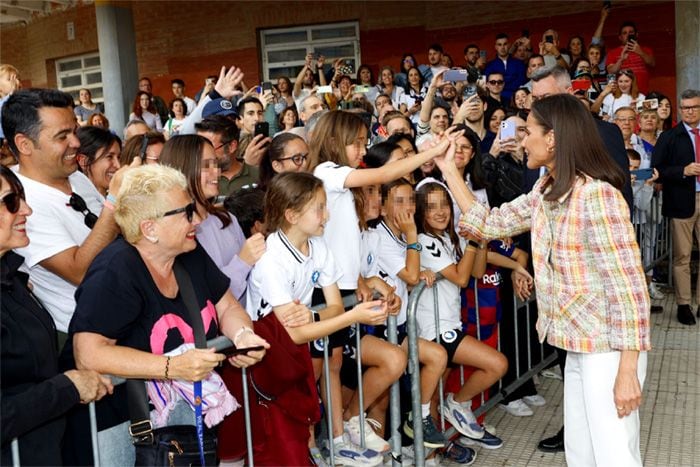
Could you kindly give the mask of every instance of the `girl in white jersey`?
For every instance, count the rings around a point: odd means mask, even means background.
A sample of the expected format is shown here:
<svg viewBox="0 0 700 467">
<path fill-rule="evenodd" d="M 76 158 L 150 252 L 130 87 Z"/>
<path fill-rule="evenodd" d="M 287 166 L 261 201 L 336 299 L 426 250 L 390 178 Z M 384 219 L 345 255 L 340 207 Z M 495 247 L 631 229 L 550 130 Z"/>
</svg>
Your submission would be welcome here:
<svg viewBox="0 0 700 467">
<path fill-rule="evenodd" d="M 342 301 L 336 282 L 340 276 L 332 254 L 321 237 L 328 217 L 325 192 L 321 181 L 311 174 L 290 172 L 279 174 L 272 180 L 265 198 L 265 216 L 267 227 L 272 232 L 267 239 L 267 250 L 251 272 L 247 293 L 247 310 L 253 320 L 277 319 L 284 325 L 294 344 L 308 343 L 355 323 L 377 324 L 385 321 L 387 314 L 387 305 L 380 300 L 361 303 L 344 314 Z M 371 450 L 361 451 L 342 437 L 335 440 L 335 463 L 362 466 L 375 465 L 382 459 Z M 314 288 L 320 287 L 327 307 L 316 314 L 309 309 Z M 333 411 L 342 412 L 341 395 L 339 390 L 331 395 L 334 403 Z M 275 427 L 272 431 L 287 439 L 291 437 L 297 438 L 305 434 L 297 432 L 292 435 L 284 434 L 284 427 Z M 303 427 L 306 431 L 304 440 L 308 439 L 308 427 Z M 290 458 L 281 463 L 290 464 Z M 331 386 L 341 388 L 337 382 Z"/>
<path fill-rule="evenodd" d="M 315 175 L 323 181 L 329 210 L 332 214 L 326 225 L 323 237 L 335 257 L 336 264 L 342 274 L 338 284 L 342 295 L 355 294 L 364 301 L 371 299 L 372 292 L 360 276 L 361 248 L 359 217 L 363 213 L 361 187 L 386 183 L 399 178 L 419 167 L 424 163 L 445 152 L 449 144 L 447 138 L 429 150 L 409 158 L 387 164 L 381 168 L 357 170 L 365 153 L 368 139 L 368 130 L 362 118 L 355 114 L 342 111 L 331 111 L 320 118 L 314 129 L 310 143 L 311 169 Z M 347 341 L 347 331 L 330 337 L 330 373 L 339 374 L 342 363 L 342 348 Z M 315 372 L 320 375 L 322 369 L 321 350 L 319 343 L 314 343 L 311 350 Z M 334 425 L 342 425 L 342 412 L 334 411 Z"/>
<path fill-rule="evenodd" d="M 471 399 L 497 382 L 506 372 L 508 365 L 506 357 L 495 349 L 462 332 L 460 288 L 467 286 L 470 276 L 481 277 L 486 269 L 486 249 L 473 239 L 469 239 L 463 255 L 459 244 L 459 240 L 453 227 L 454 215 L 451 199 L 447 190 L 441 183 L 430 182 L 423 185 L 417 192 L 416 214 L 415 218 L 418 231 L 418 241 L 422 246 L 420 261 L 422 268 L 441 273 L 444 279 L 433 284 L 438 290 L 439 340 L 435 320 L 433 290 L 426 290 L 419 298 L 417 313 L 420 338 L 437 342 L 444 347 L 448 355 L 448 363 L 473 366 L 475 370 L 457 393 L 448 395 L 443 410 L 445 417 L 460 433 L 471 438 L 482 438 L 485 430 L 477 422 L 471 408 Z"/>
</svg>

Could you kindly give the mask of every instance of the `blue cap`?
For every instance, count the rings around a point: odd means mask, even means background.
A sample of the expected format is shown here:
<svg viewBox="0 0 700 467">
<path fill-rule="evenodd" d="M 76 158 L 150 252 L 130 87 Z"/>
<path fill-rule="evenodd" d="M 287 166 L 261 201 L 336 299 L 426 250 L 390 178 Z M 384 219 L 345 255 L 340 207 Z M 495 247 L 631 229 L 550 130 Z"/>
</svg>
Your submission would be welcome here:
<svg viewBox="0 0 700 467">
<path fill-rule="evenodd" d="M 231 116 L 229 115 L 237 116 L 237 113 L 232 103 L 228 100 L 224 98 L 219 98 L 209 101 L 204 107 L 202 113 L 202 118 L 206 118 L 214 115 Z"/>
</svg>

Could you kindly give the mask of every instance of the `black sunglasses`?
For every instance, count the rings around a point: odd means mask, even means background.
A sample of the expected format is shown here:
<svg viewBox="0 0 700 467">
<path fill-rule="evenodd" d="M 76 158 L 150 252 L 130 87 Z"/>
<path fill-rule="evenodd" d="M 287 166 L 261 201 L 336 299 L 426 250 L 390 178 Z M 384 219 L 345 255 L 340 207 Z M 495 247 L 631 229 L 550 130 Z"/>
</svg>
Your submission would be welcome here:
<svg viewBox="0 0 700 467">
<path fill-rule="evenodd" d="M 279 161 L 291 160 L 297 167 L 300 167 L 303 163 L 308 157 L 309 153 L 304 154 L 300 153 L 289 157 L 277 159 Z"/>
<path fill-rule="evenodd" d="M 17 213 L 20 207 L 22 195 L 16 192 L 8 192 L 4 197 L 0 198 L 0 203 L 4 204 L 9 212 L 13 214 Z"/>
<path fill-rule="evenodd" d="M 488 83 L 492 85 L 500 85 L 504 84 L 504 80 L 489 80 Z"/>
<path fill-rule="evenodd" d="M 72 193 L 68 204 L 72 209 L 84 215 L 84 222 L 87 227 L 91 229 L 94 227 L 98 219 L 98 216 L 91 212 L 88 207 L 84 199 L 79 195 L 75 193 Z"/>
<path fill-rule="evenodd" d="M 169 216 L 185 212 L 187 221 L 190 223 L 192 222 L 195 210 L 195 203 L 191 201 L 191 203 L 183 207 L 168 211 L 163 214 L 163 217 Z"/>
</svg>

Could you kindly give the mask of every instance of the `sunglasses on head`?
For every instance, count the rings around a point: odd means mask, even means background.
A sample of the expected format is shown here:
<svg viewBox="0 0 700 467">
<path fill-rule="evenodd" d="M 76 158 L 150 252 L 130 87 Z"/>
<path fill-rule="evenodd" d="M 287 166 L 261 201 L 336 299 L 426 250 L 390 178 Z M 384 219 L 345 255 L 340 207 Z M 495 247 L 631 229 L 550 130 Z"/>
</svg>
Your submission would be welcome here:
<svg viewBox="0 0 700 467">
<path fill-rule="evenodd" d="M 163 214 L 163 217 L 169 216 L 181 213 L 185 213 L 187 221 L 190 223 L 192 222 L 195 210 L 195 204 L 196 203 L 192 202 L 187 205 L 183 207 L 168 211 Z"/>
<path fill-rule="evenodd" d="M 304 154 L 302 153 L 298 153 L 300 154 L 296 154 L 289 157 L 277 159 L 280 161 L 290 160 L 298 167 L 300 167 L 308 157 L 309 153 Z"/>
<path fill-rule="evenodd" d="M 91 212 L 88 207 L 84 199 L 79 195 L 75 193 L 72 193 L 68 204 L 72 209 L 84 215 L 84 223 L 88 228 L 92 229 L 98 220 L 98 216 Z"/>
<path fill-rule="evenodd" d="M 0 203 L 4 204 L 9 212 L 13 214 L 17 213 L 20 207 L 21 201 L 23 197 L 21 194 L 13 191 L 8 193 L 0 199 Z"/>
</svg>

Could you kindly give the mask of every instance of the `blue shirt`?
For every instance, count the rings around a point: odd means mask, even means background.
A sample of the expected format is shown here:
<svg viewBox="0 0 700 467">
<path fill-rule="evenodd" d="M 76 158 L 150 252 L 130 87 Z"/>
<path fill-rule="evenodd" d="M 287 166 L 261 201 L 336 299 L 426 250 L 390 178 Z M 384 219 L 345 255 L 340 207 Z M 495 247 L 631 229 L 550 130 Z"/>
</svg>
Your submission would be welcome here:
<svg viewBox="0 0 700 467">
<path fill-rule="evenodd" d="M 488 78 L 489 74 L 494 73 L 500 73 L 504 76 L 505 86 L 501 95 L 504 102 L 509 102 L 513 93 L 527 81 L 526 74 L 526 67 L 523 62 L 509 55 L 505 63 L 498 57 L 488 62 L 485 68 L 484 75 Z"/>
</svg>

